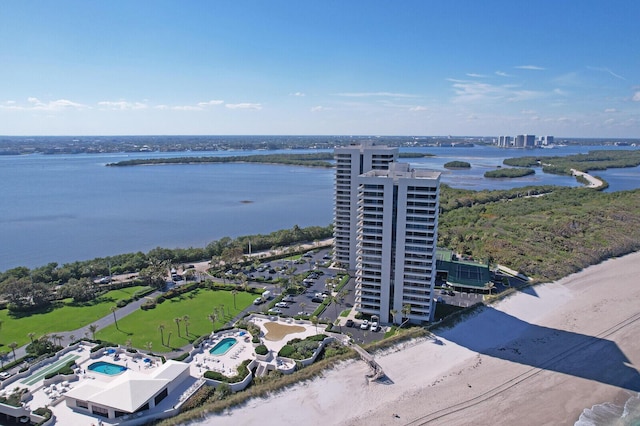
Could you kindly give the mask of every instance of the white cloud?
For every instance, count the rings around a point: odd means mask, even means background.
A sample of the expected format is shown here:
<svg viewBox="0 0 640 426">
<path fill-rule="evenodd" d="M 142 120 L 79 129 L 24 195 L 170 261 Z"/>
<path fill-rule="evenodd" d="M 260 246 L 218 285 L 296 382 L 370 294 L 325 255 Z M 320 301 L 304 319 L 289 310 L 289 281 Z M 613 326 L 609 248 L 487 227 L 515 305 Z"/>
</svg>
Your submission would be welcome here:
<svg viewBox="0 0 640 426">
<path fill-rule="evenodd" d="M 608 68 L 604 67 L 595 67 L 587 66 L 587 69 L 604 72 L 618 79 L 626 81 L 626 79 L 618 74 L 614 73 L 613 71 Z"/>
<path fill-rule="evenodd" d="M 415 106 L 410 108 L 409 107 L 409 111 L 415 112 L 422 111 L 427 111 L 428 109 L 426 107 L 422 106 Z"/>
<path fill-rule="evenodd" d="M 17 110 L 31 110 L 54 111 L 73 109 L 85 109 L 90 107 L 86 105 L 65 99 L 61 99 L 45 102 L 34 97 L 30 97 L 26 99 L 30 105 L 26 107 L 17 105 L 14 101 L 11 101 L 7 108 Z"/>
<path fill-rule="evenodd" d="M 476 78 L 485 78 L 486 76 L 481 74 L 471 73 L 470 73 L 465 74 L 469 77 Z"/>
<path fill-rule="evenodd" d="M 640 91 L 636 91 L 638 92 L 635 92 L 632 98 L 633 101 L 640 102 Z"/>
<path fill-rule="evenodd" d="M 225 106 L 230 109 L 245 109 L 260 110 L 262 109 L 262 105 L 258 103 L 239 103 L 237 104 L 226 104 Z"/>
<path fill-rule="evenodd" d="M 329 110 L 332 108 L 329 108 L 321 106 L 315 106 L 310 109 L 311 112 L 319 112 Z"/>
<path fill-rule="evenodd" d="M 290 93 L 290 96 L 302 97 L 306 96 L 305 93 L 301 92 L 296 92 L 294 93 Z"/>
<path fill-rule="evenodd" d="M 102 101 L 98 102 L 98 105 L 107 109 L 114 110 L 139 110 L 148 108 L 147 104 L 139 102 L 127 102 L 129 101 Z"/>
<path fill-rule="evenodd" d="M 161 110 L 167 110 L 171 108 L 167 105 L 161 104 L 162 105 L 157 105 L 152 108 L 156 109 Z"/>
<path fill-rule="evenodd" d="M 459 80 L 450 78 L 446 80 L 451 81 L 456 96 L 453 100 L 454 103 L 467 103 L 496 101 L 519 102 L 543 97 L 545 93 L 521 89 L 515 85 L 495 85 L 483 82 Z"/>
<path fill-rule="evenodd" d="M 187 105 L 184 105 L 180 106 L 175 106 L 171 107 L 172 110 L 181 111 L 199 111 L 203 110 L 203 108 L 199 106 Z"/>
<path fill-rule="evenodd" d="M 536 114 L 536 111 L 532 110 L 521 110 L 521 114 L 525 114 L 529 115 L 532 114 Z"/>
<path fill-rule="evenodd" d="M 613 113 L 617 112 L 617 109 L 613 108 L 608 108 L 603 111 L 606 113 Z"/>
<path fill-rule="evenodd" d="M 495 71 L 495 74 L 502 77 L 510 77 L 510 75 L 504 72 L 500 71 Z"/>
<path fill-rule="evenodd" d="M 613 124 L 614 122 L 615 124 L 615 120 L 612 118 L 606 120 L 605 119 L 604 124 L 609 125 Z"/>
<path fill-rule="evenodd" d="M 545 70 L 545 68 L 533 65 L 523 65 L 519 66 L 515 66 L 514 68 L 518 69 L 533 70 Z"/>
<path fill-rule="evenodd" d="M 417 95 L 401 93 L 385 92 L 345 92 L 343 93 L 338 93 L 337 96 L 348 97 L 394 97 L 409 98 L 413 98 L 418 97 Z"/>
<path fill-rule="evenodd" d="M 209 100 L 211 101 L 200 102 L 197 104 L 199 107 L 203 107 L 215 105 L 220 105 L 224 103 L 224 101 L 222 100 Z"/>
</svg>

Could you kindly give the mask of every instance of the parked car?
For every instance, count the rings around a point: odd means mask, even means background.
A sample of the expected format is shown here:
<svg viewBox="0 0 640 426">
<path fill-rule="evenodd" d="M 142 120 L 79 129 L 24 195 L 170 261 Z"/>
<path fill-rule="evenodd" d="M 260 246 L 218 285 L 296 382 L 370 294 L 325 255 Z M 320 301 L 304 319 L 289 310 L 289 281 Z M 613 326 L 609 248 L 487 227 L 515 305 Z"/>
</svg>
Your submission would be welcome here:
<svg viewBox="0 0 640 426">
<path fill-rule="evenodd" d="M 352 319 L 348 319 L 346 322 L 346 326 L 349 327 L 353 327 L 354 325 L 354 321 Z"/>
<path fill-rule="evenodd" d="M 259 305 L 263 303 L 265 301 L 261 298 L 263 297 L 259 297 L 257 298 L 253 301 L 254 306 L 255 305 Z"/>
<path fill-rule="evenodd" d="M 269 313 L 278 315 L 282 313 L 281 309 L 277 308 L 272 308 L 267 311 Z"/>
<path fill-rule="evenodd" d="M 450 291 L 448 292 L 449 296 L 455 296 L 455 292 L 454 291 Z"/>
<path fill-rule="evenodd" d="M 367 330 L 369 327 L 369 321 L 365 319 L 361 324 L 360 327 L 361 330 Z"/>
<path fill-rule="evenodd" d="M 373 321 L 371 324 L 371 330 L 375 332 L 378 330 L 378 326 L 379 326 L 377 321 Z"/>
<path fill-rule="evenodd" d="M 324 299 L 321 297 L 313 297 L 311 300 L 312 302 L 317 303 L 322 303 Z"/>
<path fill-rule="evenodd" d="M 284 303 L 285 302 L 294 302 L 295 300 L 293 296 L 291 295 L 287 295 L 282 299 Z"/>
<path fill-rule="evenodd" d="M 285 302 L 278 302 L 274 305 L 278 308 L 288 308 L 289 305 Z"/>
</svg>

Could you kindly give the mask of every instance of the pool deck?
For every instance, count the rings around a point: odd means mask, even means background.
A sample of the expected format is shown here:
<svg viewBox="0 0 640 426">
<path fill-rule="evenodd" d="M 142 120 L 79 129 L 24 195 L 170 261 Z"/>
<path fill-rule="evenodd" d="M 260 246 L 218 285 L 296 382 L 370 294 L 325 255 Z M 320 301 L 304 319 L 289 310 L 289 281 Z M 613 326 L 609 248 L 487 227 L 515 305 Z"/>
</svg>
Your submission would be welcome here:
<svg viewBox="0 0 640 426">
<path fill-rule="evenodd" d="M 95 344 L 84 342 L 77 347 L 62 355 L 56 360 L 40 367 L 27 376 L 17 380 L 5 382 L 0 385 L 0 394 L 8 395 L 15 387 L 28 388 L 33 397 L 23 405 L 30 410 L 46 406 L 51 409 L 56 419 L 55 424 L 67 425 L 86 424 L 122 425 L 131 424 L 142 424 L 148 415 L 147 422 L 152 419 L 153 415 L 171 409 L 184 400 L 203 383 L 205 371 L 215 371 L 229 377 L 236 375 L 242 361 L 256 359 L 252 336 L 244 330 L 228 330 L 212 334 L 199 348 L 192 351 L 189 366 L 189 377 L 179 384 L 177 388 L 157 406 L 149 410 L 115 419 L 108 419 L 73 410 L 66 405 L 65 394 L 76 387 L 88 381 L 108 383 L 124 376 L 139 374 L 152 374 L 162 363 L 160 358 L 147 355 L 141 352 L 131 353 L 122 348 L 107 350 L 102 349 L 98 352 L 92 354 L 91 349 Z M 270 364 L 273 368 L 292 369 L 295 365 L 275 356 L 285 343 L 294 338 L 304 338 L 317 334 L 316 327 L 307 322 L 301 322 L 257 315 L 252 315 L 249 320 L 261 328 L 261 341 L 273 354 L 263 364 Z M 270 322 L 274 322 L 284 326 L 302 326 L 305 331 L 287 334 L 280 340 L 275 341 L 264 338 L 269 332 L 264 325 Z M 66 380 L 58 379 L 57 383 L 50 383 L 56 379 L 44 381 L 45 376 L 72 360 L 76 362 L 75 375 Z M 89 370 L 89 365 L 101 361 L 116 364 L 128 369 L 116 375 L 109 375 Z M 211 354 L 210 350 L 226 338 L 234 338 L 237 342 L 223 354 L 217 355 Z M 145 358 L 149 358 L 151 362 L 145 362 Z"/>
<path fill-rule="evenodd" d="M 255 358 L 251 337 L 248 333 L 241 336 L 239 332 L 232 332 L 228 331 L 215 334 L 207 341 L 201 345 L 200 351 L 195 354 L 191 363 L 191 375 L 195 377 L 202 377 L 207 370 L 214 371 L 230 377 L 236 375 L 238 366 L 245 360 Z M 217 355 L 210 354 L 210 350 L 223 339 L 231 337 L 235 338 L 237 342 L 227 351 L 223 354 Z"/>
</svg>

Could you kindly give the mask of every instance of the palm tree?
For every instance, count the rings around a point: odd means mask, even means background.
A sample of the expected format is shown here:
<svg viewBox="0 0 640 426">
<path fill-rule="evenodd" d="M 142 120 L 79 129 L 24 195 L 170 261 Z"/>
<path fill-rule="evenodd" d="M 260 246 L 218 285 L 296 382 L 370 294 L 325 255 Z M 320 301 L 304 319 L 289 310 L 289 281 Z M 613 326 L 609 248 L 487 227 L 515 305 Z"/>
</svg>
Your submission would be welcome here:
<svg viewBox="0 0 640 426">
<path fill-rule="evenodd" d="M 53 334 L 52 333 L 51 338 L 53 341 L 58 343 L 58 346 L 62 346 L 61 345 L 62 336 L 58 334 Z"/>
<path fill-rule="evenodd" d="M 7 352 L 3 351 L 1 352 L 0 353 L 0 368 L 4 368 L 4 363 L 6 360 Z"/>
<path fill-rule="evenodd" d="M 18 346 L 17 342 L 10 342 L 12 343 L 8 344 L 8 347 L 12 349 L 14 360 L 15 362 L 16 360 L 16 355 L 15 350 Z"/>
<path fill-rule="evenodd" d="M 32 344 L 33 342 L 34 344 L 34 338 L 36 334 L 34 332 L 30 332 L 29 334 L 28 332 L 28 336 Z"/>
<path fill-rule="evenodd" d="M 189 335 L 189 329 L 188 331 L 190 317 L 188 316 L 190 315 L 184 315 L 182 318 L 183 323 L 184 321 L 185 327 L 185 331 L 187 338 Z"/>
<path fill-rule="evenodd" d="M 392 316 L 394 324 L 396 321 L 396 316 L 398 313 L 399 312 L 395 309 L 392 309 L 390 312 Z"/>
<path fill-rule="evenodd" d="M 170 331 L 168 332 L 167 345 L 165 346 L 170 347 L 170 338 L 172 334 L 172 332 Z"/>
<path fill-rule="evenodd" d="M 88 328 L 92 335 L 92 339 L 95 340 L 95 334 L 98 329 L 98 326 L 94 324 L 90 324 Z"/>
<path fill-rule="evenodd" d="M 409 321 L 409 317 L 408 316 L 411 312 L 412 307 L 411 304 L 405 304 L 404 306 L 403 304 L 402 312 L 405 318 L 403 322 L 399 325 L 399 328 L 401 328 L 405 323 Z"/>
<path fill-rule="evenodd" d="M 119 330 L 119 326 L 118 325 L 116 316 L 117 306 L 112 306 L 110 309 L 113 315 L 115 325 L 117 330 Z"/>
<path fill-rule="evenodd" d="M 153 345 L 151 341 L 145 343 L 145 347 L 147 350 L 147 351 L 151 352 L 152 348 Z"/>
<path fill-rule="evenodd" d="M 71 344 L 72 343 L 76 340 L 76 336 L 74 334 L 70 334 L 69 336 L 69 340 Z"/>
<path fill-rule="evenodd" d="M 177 317 L 175 318 L 174 319 L 175 324 L 176 322 L 178 333 L 179 338 L 180 336 L 180 323 L 182 320 L 181 318 Z"/>
<path fill-rule="evenodd" d="M 314 324 L 316 329 L 316 333 L 318 333 L 318 328 L 317 328 L 319 320 L 317 316 L 313 316 L 310 318 L 310 322 L 311 320 L 312 324 Z"/>
<path fill-rule="evenodd" d="M 306 303 L 302 302 L 299 305 L 303 312 L 304 312 L 306 305 L 307 307 Z"/>
<path fill-rule="evenodd" d="M 165 328 L 164 324 L 160 324 L 158 327 L 159 332 L 160 330 L 161 338 L 161 344 L 164 345 L 164 334 L 163 336 L 164 328 Z"/>
<path fill-rule="evenodd" d="M 234 307 L 234 309 L 237 309 L 236 304 L 236 296 L 238 292 L 236 289 L 233 289 L 231 293 L 232 293 L 233 297 Z M 244 274 L 243 275 L 244 277 Z"/>
<path fill-rule="evenodd" d="M 217 315 L 214 311 L 214 313 L 209 314 L 207 318 L 211 321 L 213 329 L 212 331 L 215 331 L 215 323 L 217 320 Z"/>
<path fill-rule="evenodd" d="M 125 341 L 125 345 L 129 351 L 130 350 L 132 349 L 132 343 L 131 339 L 128 339 Z"/>
</svg>

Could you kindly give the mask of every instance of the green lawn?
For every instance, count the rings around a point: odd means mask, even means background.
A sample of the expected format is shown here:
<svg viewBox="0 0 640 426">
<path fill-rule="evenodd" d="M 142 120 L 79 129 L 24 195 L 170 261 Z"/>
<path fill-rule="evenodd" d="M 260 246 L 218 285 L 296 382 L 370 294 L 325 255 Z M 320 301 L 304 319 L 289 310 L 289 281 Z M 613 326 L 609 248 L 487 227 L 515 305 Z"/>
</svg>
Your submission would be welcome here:
<svg viewBox="0 0 640 426">
<path fill-rule="evenodd" d="M 10 316 L 8 309 L 0 310 L 0 321 L 2 321 L 0 332 L 0 342 L 3 351 L 10 351 L 7 345 L 14 341 L 20 346 L 30 342 L 28 333 L 35 333 L 35 338 L 39 338 L 46 333 L 53 333 L 78 329 L 85 326 L 110 313 L 111 307 L 116 305 L 118 300 L 129 298 L 143 286 L 137 286 L 111 291 L 90 303 L 74 304 L 71 299 L 62 300 L 63 306 L 46 312 L 29 314 L 22 316 Z M 79 338 L 84 336 L 75 336 Z M 62 342 L 65 344 L 70 342 Z"/>
<path fill-rule="evenodd" d="M 220 306 L 224 305 L 225 317 L 216 321 L 215 328 L 220 327 L 252 303 L 257 295 L 240 291 L 236 295 L 236 308 L 234 308 L 233 296 L 230 291 L 201 289 L 197 289 L 178 297 L 167 300 L 152 309 L 145 311 L 139 310 L 126 317 L 118 320 L 118 328 L 114 325 L 97 331 L 96 338 L 124 345 L 128 339 L 134 348 L 146 350 L 146 342 L 152 342 L 152 352 L 165 352 L 171 349 L 166 345 L 168 339 L 171 347 L 177 348 L 187 345 L 198 337 L 212 332 L 213 328 L 208 316 L 216 307 L 220 312 Z M 183 317 L 189 315 L 189 336 L 185 331 L 184 322 L 180 322 L 180 337 L 174 319 Z M 164 326 L 163 332 L 165 346 L 161 340 L 160 325 Z"/>
</svg>

